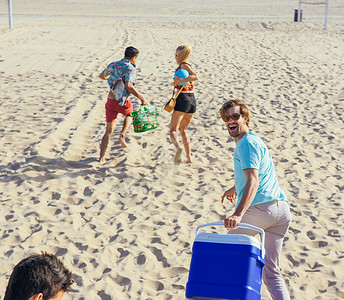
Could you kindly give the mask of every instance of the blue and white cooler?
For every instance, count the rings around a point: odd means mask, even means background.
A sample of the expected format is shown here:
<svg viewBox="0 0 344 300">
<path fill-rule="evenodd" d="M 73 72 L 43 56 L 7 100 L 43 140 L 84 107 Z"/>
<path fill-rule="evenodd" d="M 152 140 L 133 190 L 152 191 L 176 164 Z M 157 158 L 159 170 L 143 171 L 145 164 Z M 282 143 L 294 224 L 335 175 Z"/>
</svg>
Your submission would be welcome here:
<svg viewBox="0 0 344 300">
<path fill-rule="evenodd" d="M 264 231 L 257 227 L 247 224 L 242 223 L 238 224 L 238 228 L 245 228 L 257 231 L 261 234 L 261 241 L 252 236 L 241 234 L 198 233 L 200 229 L 205 227 L 220 226 L 224 226 L 224 221 L 200 225 L 196 230 L 196 236 L 193 245 L 191 262 L 188 281 L 186 287 L 186 298 L 191 299 L 224 299 L 257 300 L 262 298 L 260 294 L 262 279 L 262 270 L 265 263 L 264 236 Z"/>
</svg>

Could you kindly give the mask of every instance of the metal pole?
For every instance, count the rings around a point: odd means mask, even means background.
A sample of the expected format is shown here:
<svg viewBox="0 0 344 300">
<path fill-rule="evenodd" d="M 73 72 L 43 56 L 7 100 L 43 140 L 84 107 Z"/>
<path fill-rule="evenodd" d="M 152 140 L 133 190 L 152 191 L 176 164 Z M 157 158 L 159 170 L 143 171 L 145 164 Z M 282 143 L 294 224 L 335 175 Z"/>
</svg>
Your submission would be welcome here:
<svg viewBox="0 0 344 300">
<path fill-rule="evenodd" d="M 12 0 L 8 0 L 8 8 L 9 24 L 9 28 L 11 29 L 13 28 L 12 15 Z"/>
<path fill-rule="evenodd" d="M 326 0 L 325 5 L 325 17 L 324 26 L 324 30 L 328 29 L 327 28 L 328 11 L 328 0 Z"/>
<path fill-rule="evenodd" d="M 298 3 L 298 14 L 297 21 L 300 22 L 301 20 L 301 0 L 299 0 Z"/>
</svg>

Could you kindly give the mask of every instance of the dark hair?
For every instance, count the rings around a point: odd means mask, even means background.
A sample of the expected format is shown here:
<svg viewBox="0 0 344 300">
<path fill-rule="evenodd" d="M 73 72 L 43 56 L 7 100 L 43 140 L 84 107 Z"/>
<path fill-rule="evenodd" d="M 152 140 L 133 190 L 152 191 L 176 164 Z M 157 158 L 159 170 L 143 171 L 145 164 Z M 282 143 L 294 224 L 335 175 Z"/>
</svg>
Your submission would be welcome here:
<svg viewBox="0 0 344 300">
<path fill-rule="evenodd" d="M 72 274 L 55 255 L 42 252 L 42 254 L 36 254 L 28 257 L 19 262 L 14 268 L 9 280 L 7 288 L 5 293 L 4 300 L 26 300 L 36 294 L 41 293 L 43 294 L 43 299 L 46 300 L 53 298 L 61 291 L 68 292 L 72 283 L 73 283 Z"/>
<path fill-rule="evenodd" d="M 221 116 L 222 117 L 227 116 L 228 112 L 227 112 L 229 108 L 236 106 L 239 106 L 240 108 L 240 113 L 245 117 L 247 117 L 247 121 L 246 123 L 249 128 L 249 120 L 250 122 L 249 112 L 247 107 L 244 102 L 240 101 L 242 100 L 233 99 L 224 103 L 221 108 L 219 112 Z"/>
<path fill-rule="evenodd" d="M 125 58 L 126 58 L 130 60 L 132 58 L 138 56 L 139 52 L 139 50 L 131 46 L 130 46 L 126 48 L 125 51 L 125 56 L 124 54 Z"/>
</svg>

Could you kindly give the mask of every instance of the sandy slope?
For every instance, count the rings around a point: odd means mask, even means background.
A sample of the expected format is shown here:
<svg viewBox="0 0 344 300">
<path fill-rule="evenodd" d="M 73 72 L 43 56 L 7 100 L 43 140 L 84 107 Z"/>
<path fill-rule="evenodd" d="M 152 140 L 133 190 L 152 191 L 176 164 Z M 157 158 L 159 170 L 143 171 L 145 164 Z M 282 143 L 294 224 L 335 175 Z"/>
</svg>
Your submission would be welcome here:
<svg viewBox="0 0 344 300">
<path fill-rule="evenodd" d="M 221 205 L 220 200 L 223 191 L 233 183 L 233 151 L 236 145 L 229 137 L 217 113 L 222 103 L 228 98 L 241 98 L 249 104 L 252 114 L 251 127 L 268 145 L 274 160 L 280 183 L 288 195 L 294 219 L 286 238 L 281 261 L 282 272 L 293 299 L 342 299 L 344 286 L 343 241 L 343 143 L 344 83 L 343 68 L 344 24 L 333 24 L 324 32 L 321 24 L 304 23 L 163 21 L 154 20 L 136 21 L 119 21 L 92 19 L 19 19 L 14 30 L 7 30 L 5 19 L 1 19 L 0 42 L 0 143 L 1 147 L 0 178 L 0 300 L 13 266 L 26 255 L 42 250 L 56 253 L 73 272 L 76 283 L 66 299 L 183 299 L 196 226 L 209 222 L 221 220 L 232 210 L 231 204 Z M 173 148 L 168 138 L 170 114 L 159 112 L 159 129 L 142 134 L 130 132 L 127 139 L 130 148 L 124 149 L 116 142 L 122 118 L 118 122 L 106 156 L 107 162 L 101 165 L 97 162 L 99 143 L 105 127 L 104 107 L 107 89 L 106 83 L 98 79 L 99 72 L 112 60 L 121 58 L 125 47 L 132 44 L 140 49 L 137 87 L 152 105 L 159 106 L 170 97 L 172 76 L 175 68 L 174 50 L 180 43 L 191 43 L 194 49 L 191 61 L 200 78 L 196 86 L 198 110 L 189 128 L 194 162 L 191 166 L 184 161 L 179 167 L 173 164 Z M 263 299 L 270 299 L 264 285 L 262 291 Z"/>
</svg>

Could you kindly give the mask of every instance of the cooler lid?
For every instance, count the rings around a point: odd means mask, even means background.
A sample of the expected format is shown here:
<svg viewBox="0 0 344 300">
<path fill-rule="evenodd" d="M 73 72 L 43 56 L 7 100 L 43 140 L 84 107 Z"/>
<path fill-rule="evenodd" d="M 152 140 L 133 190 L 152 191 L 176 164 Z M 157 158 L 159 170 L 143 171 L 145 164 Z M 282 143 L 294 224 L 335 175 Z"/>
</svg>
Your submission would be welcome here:
<svg viewBox="0 0 344 300">
<path fill-rule="evenodd" d="M 260 249 L 262 248 L 261 242 L 256 238 L 254 237 L 242 234 L 227 234 L 207 233 L 200 233 L 196 235 L 195 242 L 202 242 L 215 243 L 228 244 L 232 244 L 249 245 L 254 246 Z"/>
</svg>

